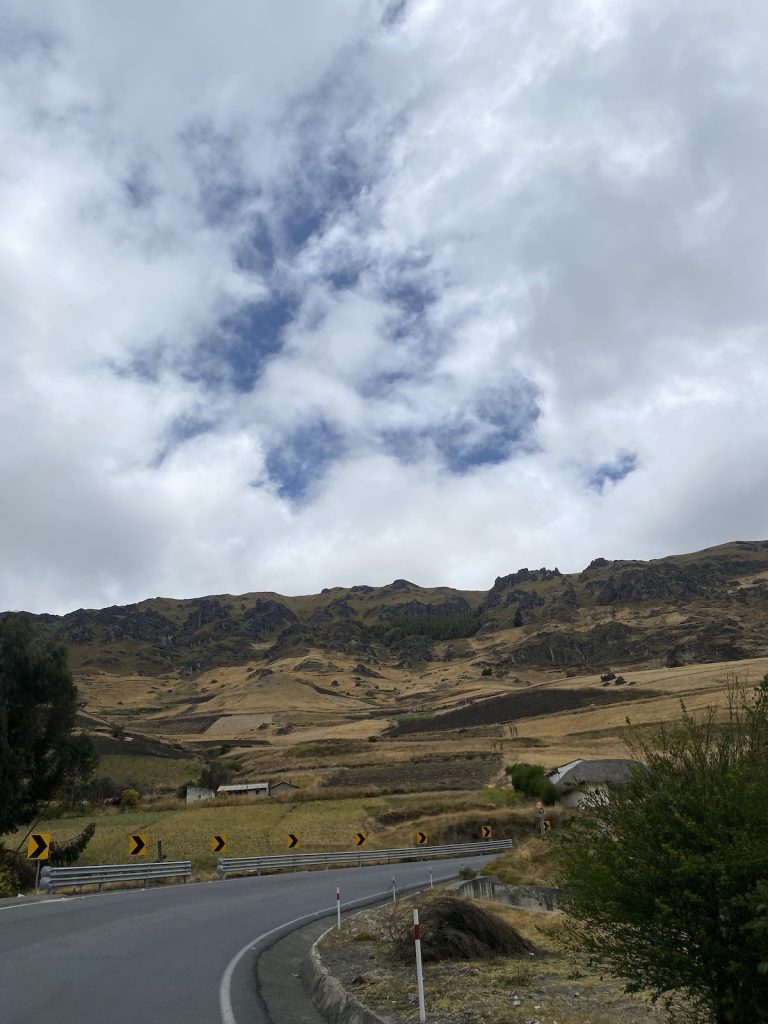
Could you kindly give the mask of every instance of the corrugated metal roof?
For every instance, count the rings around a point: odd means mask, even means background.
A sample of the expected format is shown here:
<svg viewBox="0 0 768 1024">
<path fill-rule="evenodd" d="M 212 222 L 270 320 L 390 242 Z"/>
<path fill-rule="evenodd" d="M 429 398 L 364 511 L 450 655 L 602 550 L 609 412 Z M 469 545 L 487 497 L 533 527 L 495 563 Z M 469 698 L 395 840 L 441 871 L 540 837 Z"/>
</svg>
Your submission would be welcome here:
<svg viewBox="0 0 768 1024">
<path fill-rule="evenodd" d="M 238 784 L 222 785 L 218 787 L 217 792 L 243 792 L 247 791 L 269 789 L 269 783 L 265 782 L 258 783 Z"/>
</svg>

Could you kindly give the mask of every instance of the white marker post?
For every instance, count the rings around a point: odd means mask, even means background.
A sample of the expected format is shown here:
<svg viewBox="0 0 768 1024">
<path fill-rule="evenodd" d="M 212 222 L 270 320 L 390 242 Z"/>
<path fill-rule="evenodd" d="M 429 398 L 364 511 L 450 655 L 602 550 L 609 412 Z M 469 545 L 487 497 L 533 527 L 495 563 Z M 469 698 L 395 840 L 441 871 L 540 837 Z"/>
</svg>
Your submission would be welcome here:
<svg viewBox="0 0 768 1024">
<path fill-rule="evenodd" d="M 433 888 L 433 873 L 431 867 L 429 873 L 430 884 L 430 888 Z"/>
<path fill-rule="evenodd" d="M 392 888 L 393 900 L 393 904 L 396 904 L 397 899 L 396 894 L 396 888 L 395 879 L 393 876 L 392 881 Z"/>
<path fill-rule="evenodd" d="M 421 948 L 421 940 L 419 918 L 419 913 L 417 909 L 413 909 L 413 930 L 415 945 L 416 966 L 419 1004 L 419 1019 L 422 1024 L 426 1021 L 422 965 Z"/>
<path fill-rule="evenodd" d="M 341 916 L 340 893 L 340 889 L 341 888 L 337 887 L 336 892 L 337 919 L 337 929 L 340 930 L 341 928 Z"/>
</svg>

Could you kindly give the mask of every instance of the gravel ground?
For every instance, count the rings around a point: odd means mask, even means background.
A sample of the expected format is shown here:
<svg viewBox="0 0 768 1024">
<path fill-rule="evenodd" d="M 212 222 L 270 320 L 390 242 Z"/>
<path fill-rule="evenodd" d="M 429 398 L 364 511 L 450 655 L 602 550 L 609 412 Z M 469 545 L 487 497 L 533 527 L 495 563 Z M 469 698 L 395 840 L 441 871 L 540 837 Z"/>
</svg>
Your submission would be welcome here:
<svg viewBox="0 0 768 1024">
<path fill-rule="evenodd" d="M 497 913 L 535 943 L 540 953 L 522 960 L 503 960 L 424 964 L 424 977 L 428 1024 L 669 1024 L 671 1018 L 663 1008 L 654 1005 L 645 997 L 624 994 L 622 983 L 595 975 L 579 957 L 565 950 L 561 940 L 563 916 L 521 911 L 484 903 L 485 908 Z M 323 942 L 320 953 L 327 968 L 361 1001 L 396 1024 L 409 1024 L 418 1020 L 415 967 L 392 959 L 388 940 L 394 926 L 392 907 L 364 912 L 346 922 L 340 934 L 334 931 Z M 425 897 L 420 896 L 414 901 L 405 901 L 401 908 L 401 921 L 404 909 L 423 904 Z"/>
</svg>

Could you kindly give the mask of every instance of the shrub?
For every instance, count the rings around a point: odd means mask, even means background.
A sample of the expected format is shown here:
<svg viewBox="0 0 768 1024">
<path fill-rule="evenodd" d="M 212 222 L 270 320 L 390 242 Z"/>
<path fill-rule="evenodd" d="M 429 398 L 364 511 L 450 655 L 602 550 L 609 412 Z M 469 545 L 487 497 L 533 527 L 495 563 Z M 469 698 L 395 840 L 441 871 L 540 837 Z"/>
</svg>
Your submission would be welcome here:
<svg viewBox="0 0 768 1024">
<path fill-rule="evenodd" d="M 542 766 L 522 763 L 506 767 L 506 772 L 509 776 L 515 789 L 521 792 L 528 797 L 537 798 L 550 807 L 560 800 L 560 793 L 545 776 L 545 771 Z"/>
<path fill-rule="evenodd" d="M 765 874 L 768 863 L 768 676 L 752 697 L 734 683 L 725 717 L 714 708 L 701 720 L 684 710 L 679 722 L 662 726 L 650 737 L 641 729 L 630 733 L 629 750 L 640 766 L 625 786 L 614 791 L 609 799 L 584 810 L 563 829 L 555 847 L 561 886 L 567 895 L 565 910 L 581 924 L 580 939 L 594 962 L 628 981 L 630 990 L 649 989 L 654 998 L 682 993 L 715 1024 L 755 1024 L 768 1021 L 768 885 Z"/>
<path fill-rule="evenodd" d="M 0 898 L 7 898 L 14 897 L 18 894 L 19 888 L 15 874 L 9 864 L 5 863 L 0 863 Z"/>
<path fill-rule="evenodd" d="M 127 788 L 122 791 L 120 799 L 120 803 L 122 808 L 134 809 L 138 806 L 140 795 L 137 789 L 133 788 Z"/>
</svg>

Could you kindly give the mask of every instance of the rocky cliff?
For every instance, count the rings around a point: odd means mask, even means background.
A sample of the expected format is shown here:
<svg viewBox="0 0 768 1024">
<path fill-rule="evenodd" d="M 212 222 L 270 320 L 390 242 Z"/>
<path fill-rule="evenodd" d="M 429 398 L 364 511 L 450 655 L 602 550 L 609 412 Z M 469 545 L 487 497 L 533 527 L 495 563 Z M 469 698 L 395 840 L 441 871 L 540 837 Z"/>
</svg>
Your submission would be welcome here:
<svg viewBox="0 0 768 1024">
<path fill-rule="evenodd" d="M 132 671 L 149 674 L 168 671 L 192 674 L 214 667 L 262 659 L 266 664 L 315 649 L 352 655 L 363 665 L 387 664 L 408 668 L 439 658 L 475 657 L 486 648 L 492 649 L 494 671 L 503 675 L 519 666 L 548 666 L 583 672 L 611 664 L 666 663 L 739 659 L 768 654 L 768 541 L 737 542 L 699 552 L 649 561 L 610 561 L 597 557 L 579 574 L 562 574 L 557 568 L 522 569 L 498 578 L 487 592 L 458 591 L 448 588 L 422 588 L 402 578 L 385 587 L 332 588 L 310 597 L 285 597 L 275 594 L 222 595 L 188 600 L 157 598 L 126 606 L 32 617 L 43 634 L 68 644 L 75 668 Z"/>
</svg>

